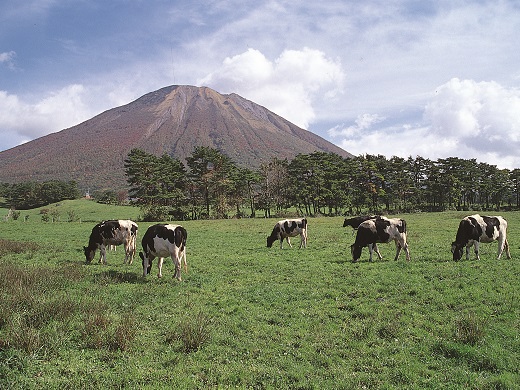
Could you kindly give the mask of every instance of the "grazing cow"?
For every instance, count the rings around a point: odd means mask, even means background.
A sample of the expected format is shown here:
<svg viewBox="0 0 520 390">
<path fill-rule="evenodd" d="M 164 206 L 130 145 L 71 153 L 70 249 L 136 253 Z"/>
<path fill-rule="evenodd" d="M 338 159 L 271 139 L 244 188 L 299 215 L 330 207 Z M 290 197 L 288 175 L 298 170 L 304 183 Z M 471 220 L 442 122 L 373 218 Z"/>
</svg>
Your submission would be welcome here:
<svg viewBox="0 0 520 390">
<path fill-rule="evenodd" d="M 380 261 L 382 257 L 376 247 L 376 243 L 387 243 L 393 240 L 396 245 L 396 253 L 395 260 L 397 260 L 402 248 L 406 253 L 406 259 L 410 261 L 410 256 L 408 248 L 406 222 L 402 219 L 391 219 L 380 216 L 375 219 L 370 219 L 363 222 L 359 225 L 356 236 L 355 243 L 350 247 L 354 263 L 361 257 L 362 248 L 368 246 L 370 254 L 370 260 L 372 263 L 372 255 L 375 247 Z"/>
<path fill-rule="evenodd" d="M 291 249 L 290 237 L 294 237 L 300 235 L 301 240 L 299 248 L 306 248 L 307 244 L 307 225 L 308 227 L 307 219 L 303 218 L 299 219 L 289 219 L 281 220 L 276 223 L 270 236 L 267 237 L 267 247 L 271 248 L 273 244 L 276 240 L 280 240 L 280 249 L 283 249 L 283 241 L 285 238 Z"/>
<path fill-rule="evenodd" d="M 482 216 L 475 214 L 464 218 L 460 222 L 456 236 L 456 240 L 452 243 L 453 260 L 457 261 L 462 258 L 464 245 L 466 248 L 466 259 L 469 260 L 470 256 L 470 247 L 473 245 L 477 260 L 480 260 L 479 253 L 479 243 L 489 243 L 494 241 L 498 241 L 498 255 L 497 259 L 500 259 L 504 249 L 506 250 L 507 258 L 511 258 L 509 247 L 506 236 L 507 226 L 507 222 L 502 216 Z"/>
<path fill-rule="evenodd" d="M 135 253 L 136 239 L 138 229 L 138 225 L 134 222 L 130 220 L 110 220 L 102 221 L 93 228 L 90 236 L 88 246 L 84 247 L 84 251 L 87 263 L 89 263 L 94 259 L 96 249 L 100 249 L 100 263 L 106 264 L 106 246 L 115 246 L 123 244 L 125 249 L 125 258 L 124 263 L 132 264 Z"/>
<path fill-rule="evenodd" d="M 357 230 L 360 224 L 365 221 L 371 219 L 375 219 L 379 216 L 374 215 L 371 215 L 367 216 L 361 216 L 349 218 L 344 220 L 343 227 L 351 226 L 354 230 Z"/>
<path fill-rule="evenodd" d="M 185 270 L 187 273 L 186 250 L 187 231 L 181 225 L 161 224 L 157 224 L 149 227 L 142 239 L 143 252 L 138 253 L 142 260 L 143 270 L 143 277 L 150 273 L 153 259 L 159 257 L 158 266 L 158 278 L 162 278 L 162 268 L 164 257 L 171 257 L 175 266 L 175 270 L 174 277 L 181 282 L 181 264 L 183 260 Z"/>
</svg>

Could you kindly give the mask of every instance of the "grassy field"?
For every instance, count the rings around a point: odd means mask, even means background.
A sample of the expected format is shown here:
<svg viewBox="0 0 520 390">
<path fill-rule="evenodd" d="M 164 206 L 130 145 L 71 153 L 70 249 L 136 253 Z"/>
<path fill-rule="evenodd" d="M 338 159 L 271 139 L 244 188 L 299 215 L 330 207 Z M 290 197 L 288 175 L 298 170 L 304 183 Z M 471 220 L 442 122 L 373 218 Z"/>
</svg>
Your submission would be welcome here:
<svg viewBox="0 0 520 390">
<path fill-rule="evenodd" d="M 520 381 L 520 238 L 520 212 L 501 213 L 509 222 L 508 236 L 513 259 L 496 260 L 496 244 L 481 245 L 481 260 L 452 262 L 450 249 L 459 221 L 466 213 L 455 212 L 402 215 L 408 222 L 411 262 L 393 260 L 395 245 L 380 245 L 384 261 L 369 262 L 366 248 L 359 263 L 351 263 L 350 247 L 354 240 L 351 228 L 342 228 L 342 218 L 310 218 L 308 249 L 298 250 L 299 238 L 293 239 L 293 248 L 266 248 L 266 238 L 276 220 L 254 219 L 183 222 L 188 232 L 187 257 L 189 269 L 181 282 L 174 281 L 172 260 L 165 261 L 162 280 L 156 277 L 156 262 L 149 277 L 143 280 L 140 258 L 131 265 L 124 265 L 122 248 L 108 254 L 108 265 L 85 264 L 82 249 L 96 220 L 139 217 L 136 209 L 105 206 L 86 201 L 72 201 L 57 206 L 64 217 L 71 207 L 82 222 L 42 222 L 38 210 L 22 212 L 19 220 L 0 223 L 0 388 L 137 388 L 145 388 L 366 389 L 516 389 Z M 151 223 L 140 222 L 140 238 Z M 8 212 L 0 209 L 0 218 Z"/>
</svg>

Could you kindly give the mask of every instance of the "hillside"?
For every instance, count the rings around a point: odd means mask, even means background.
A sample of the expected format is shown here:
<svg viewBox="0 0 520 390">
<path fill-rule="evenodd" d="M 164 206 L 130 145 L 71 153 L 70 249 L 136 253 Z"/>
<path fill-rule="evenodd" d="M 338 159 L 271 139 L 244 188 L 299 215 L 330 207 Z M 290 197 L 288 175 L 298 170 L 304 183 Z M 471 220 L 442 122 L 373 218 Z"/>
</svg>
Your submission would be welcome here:
<svg viewBox="0 0 520 390">
<path fill-rule="evenodd" d="M 274 157 L 291 159 L 299 153 L 311 153 L 315 151 L 333 152 L 345 157 L 352 157 L 349 153 L 307 130 L 302 129 L 261 106 L 234 94 L 224 95 L 206 87 L 182 86 L 170 86 L 147 94 L 129 104 L 106 111 L 78 125 L 37 139 L 0 153 L 0 182 L 16 182 L 32 180 L 42 181 L 51 179 L 76 180 L 82 189 L 125 188 L 124 161 L 130 150 L 135 147 L 157 155 L 167 153 L 184 162 L 186 157 L 191 155 L 196 146 L 206 146 L 218 149 L 239 165 L 254 168 Z"/>
</svg>

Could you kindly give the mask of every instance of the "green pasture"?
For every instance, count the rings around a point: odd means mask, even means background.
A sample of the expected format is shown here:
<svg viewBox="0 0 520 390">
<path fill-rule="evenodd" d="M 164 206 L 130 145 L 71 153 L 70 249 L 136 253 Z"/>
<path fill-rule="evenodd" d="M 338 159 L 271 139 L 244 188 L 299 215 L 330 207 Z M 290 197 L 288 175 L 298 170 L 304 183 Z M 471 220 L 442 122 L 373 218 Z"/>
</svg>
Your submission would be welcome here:
<svg viewBox="0 0 520 390">
<path fill-rule="evenodd" d="M 394 262 L 395 245 L 379 245 L 384 260 L 369 263 L 366 248 L 359 263 L 351 263 L 350 247 L 355 237 L 351 229 L 342 227 L 343 218 L 310 218 L 308 248 L 299 250 L 299 237 L 292 239 L 293 248 L 266 248 L 266 239 L 276 219 L 186 221 L 188 274 L 183 272 L 183 282 L 173 280 L 173 263 L 166 259 L 162 279 L 158 279 L 155 261 L 151 276 L 143 279 L 140 258 L 125 266 L 122 248 L 107 254 L 108 266 L 94 262 L 86 266 L 82 249 L 94 224 L 101 219 L 138 218 L 139 209 L 107 206 L 84 200 L 59 203 L 59 222 L 42 222 L 39 210 L 22 211 L 19 220 L 4 222 L 5 209 L 0 212 L 0 388 L 19 389 L 87 388 L 184 389 L 230 388 L 275 389 L 516 389 L 520 381 L 520 261 L 520 212 L 499 213 L 509 221 L 508 235 L 513 259 L 496 260 L 497 244 L 481 244 L 481 260 L 451 261 L 450 245 L 464 212 L 431 213 L 399 215 L 407 220 L 412 261 L 407 263 L 404 253 Z M 74 209 L 78 220 L 67 223 L 68 208 Z M 139 222 L 139 251 L 140 238 L 151 223 Z"/>
</svg>

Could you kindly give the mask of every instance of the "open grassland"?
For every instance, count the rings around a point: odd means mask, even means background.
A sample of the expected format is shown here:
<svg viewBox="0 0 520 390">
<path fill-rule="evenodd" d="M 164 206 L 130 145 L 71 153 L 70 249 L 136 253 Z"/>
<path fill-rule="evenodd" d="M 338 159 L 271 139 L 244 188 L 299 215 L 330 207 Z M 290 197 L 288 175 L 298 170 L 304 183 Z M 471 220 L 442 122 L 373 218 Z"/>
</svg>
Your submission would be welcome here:
<svg viewBox="0 0 520 390">
<path fill-rule="evenodd" d="M 395 245 L 380 245 L 384 260 L 369 263 L 366 248 L 359 263 L 351 264 L 350 247 L 354 239 L 351 228 L 342 228 L 342 218 L 309 218 L 309 247 L 298 251 L 299 237 L 292 240 L 294 248 L 266 248 L 266 239 L 276 220 L 254 219 L 182 222 L 188 231 L 187 257 L 189 269 L 182 282 L 174 281 L 172 260 L 165 261 L 162 280 L 156 278 L 156 261 L 150 276 L 143 280 L 140 258 L 131 265 L 123 265 L 124 251 L 108 252 L 108 265 L 84 264 L 83 247 L 96 220 L 118 218 L 137 218 L 138 210 L 113 208 L 83 201 L 70 203 L 83 222 L 41 223 L 36 210 L 26 221 L 0 222 L 0 388 L 243 388 L 340 389 L 375 388 L 398 389 L 515 389 L 520 381 L 520 212 L 501 213 L 508 221 L 512 260 L 496 260 L 496 244 L 481 244 L 481 260 L 452 262 L 450 249 L 459 221 L 466 213 L 455 212 L 402 215 L 408 222 L 411 262 L 393 260 Z M 151 223 L 139 222 L 140 238 Z"/>
</svg>

